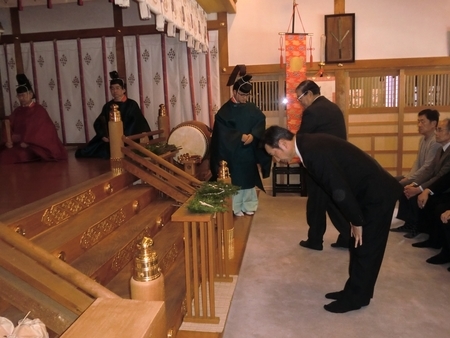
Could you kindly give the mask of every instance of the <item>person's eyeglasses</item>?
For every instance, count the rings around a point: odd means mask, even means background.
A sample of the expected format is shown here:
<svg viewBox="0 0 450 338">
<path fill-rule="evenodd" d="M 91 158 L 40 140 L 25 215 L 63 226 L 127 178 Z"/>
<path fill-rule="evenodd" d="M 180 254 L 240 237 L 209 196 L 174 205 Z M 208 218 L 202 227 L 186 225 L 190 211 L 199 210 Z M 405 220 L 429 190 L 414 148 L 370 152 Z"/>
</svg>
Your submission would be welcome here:
<svg viewBox="0 0 450 338">
<path fill-rule="evenodd" d="M 299 102 L 303 96 L 304 96 L 309 92 L 307 91 L 305 92 L 299 96 L 298 95 L 297 99 Z"/>
</svg>

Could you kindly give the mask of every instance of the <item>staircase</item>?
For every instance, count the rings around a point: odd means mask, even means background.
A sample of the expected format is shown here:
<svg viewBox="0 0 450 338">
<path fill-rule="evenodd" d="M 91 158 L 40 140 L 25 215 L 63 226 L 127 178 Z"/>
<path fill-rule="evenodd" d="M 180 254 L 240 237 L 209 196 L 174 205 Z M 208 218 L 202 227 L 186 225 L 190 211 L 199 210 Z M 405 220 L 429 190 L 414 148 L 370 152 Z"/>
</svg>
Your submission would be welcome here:
<svg viewBox="0 0 450 338">
<path fill-rule="evenodd" d="M 186 307 L 185 303 L 186 291 L 184 259 L 183 224 L 171 221 L 172 215 L 194 192 L 201 182 L 173 165 L 163 157 L 157 156 L 131 140 L 124 137 L 124 141 L 132 146 L 121 149 L 126 154 L 122 164 L 127 170 L 109 172 L 79 185 L 0 216 L 0 251 L 0 315 L 8 314 L 21 317 L 30 311 L 29 318 L 39 318 L 46 325 L 51 337 L 59 337 L 98 298 L 131 298 L 129 286 L 136 246 L 144 236 L 152 238 L 164 278 L 166 291 L 165 312 L 167 323 L 164 332 L 170 332 L 175 336 L 182 322 Z M 131 151 L 132 147 L 138 147 L 140 152 L 145 154 L 146 158 Z"/>
</svg>

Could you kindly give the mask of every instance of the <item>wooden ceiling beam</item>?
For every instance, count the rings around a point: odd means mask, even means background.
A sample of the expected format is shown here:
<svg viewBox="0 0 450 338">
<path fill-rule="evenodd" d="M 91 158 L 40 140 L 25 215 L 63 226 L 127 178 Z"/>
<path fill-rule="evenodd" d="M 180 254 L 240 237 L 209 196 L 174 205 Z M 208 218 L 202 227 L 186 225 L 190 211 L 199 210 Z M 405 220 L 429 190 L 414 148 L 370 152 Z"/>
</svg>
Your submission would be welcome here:
<svg viewBox="0 0 450 338">
<path fill-rule="evenodd" d="M 204 9 L 207 14 L 214 13 L 218 13 L 225 12 L 229 14 L 236 14 L 236 4 L 237 0 L 197 0 L 197 3 Z"/>
<path fill-rule="evenodd" d="M 236 14 L 236 4 L 237 0 L 197 0 L 197 3 L 204 9 L 207 14 L 225 12 L 229 14 Z M 48 6 L 48 0 L 22 0 L 22 4 L 23 8 L 34 6 Z M 18 8 L 18 2 L 14 0 L 5 0 L 0 3 L 0 8 Z M 75 3 L 79 0 L 52 0 L 52 5 L 54 6 L 60 4 Z M 101 1 L 99 0 L 82 0 L 85 1 Z M 108 0 L 101 0 L 104 1 L 110 1 Z"/>
</svg>

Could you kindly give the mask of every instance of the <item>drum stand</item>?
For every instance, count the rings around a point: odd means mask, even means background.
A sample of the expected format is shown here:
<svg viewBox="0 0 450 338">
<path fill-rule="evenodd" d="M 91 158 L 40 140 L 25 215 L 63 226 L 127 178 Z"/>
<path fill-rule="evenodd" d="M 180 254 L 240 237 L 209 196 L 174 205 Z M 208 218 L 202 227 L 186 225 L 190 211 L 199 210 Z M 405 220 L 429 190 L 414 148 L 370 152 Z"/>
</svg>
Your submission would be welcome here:
<svg viewBox="0 0 450 338">
<path fill-rule="evenodd" d="M 192 156 L 189 156 L 189 154 L 183 154 L 178 157 L 178 162 L 184 166 L 184 171 L 193 176 L 194 177 L 196 177 L 197 173 L 197 164 L 201 163 L 202 160 L 200 156 L 196 155 Z"/>
</svg>

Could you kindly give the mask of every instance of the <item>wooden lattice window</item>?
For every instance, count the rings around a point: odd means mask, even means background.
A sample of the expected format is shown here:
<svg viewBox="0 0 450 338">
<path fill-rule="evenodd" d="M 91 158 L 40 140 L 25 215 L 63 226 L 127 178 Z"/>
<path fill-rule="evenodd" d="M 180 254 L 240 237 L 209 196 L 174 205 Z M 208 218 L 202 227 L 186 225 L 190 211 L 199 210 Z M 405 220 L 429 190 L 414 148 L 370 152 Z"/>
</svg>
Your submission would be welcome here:
<svg viewBox="0 0 450 338">
<path fill-rule="evenodd" d="M 448 94 L 450 91 L 450 74 L 431 74 L 409 75 L 405 75 L 405 105 L 410 107 L 425 106 L 446 106 L 450 105 L 450 97 Z"/>
<path fill-rule="evenodd" d="M 278 80 L 252 80 L 252 84 L 253 86 L 249 101 L 254 103 L 256 105 L 263 111 L 279 111 L 279 84 Z"/>
<path fill-rule="evenodd" d="M 398 76 L 386 75 L 388 76 L 368 76 L 354 77 L 350 78 L 350 108 L 362 108 L 385 107 L 398 107 Z"/>
</svg>

